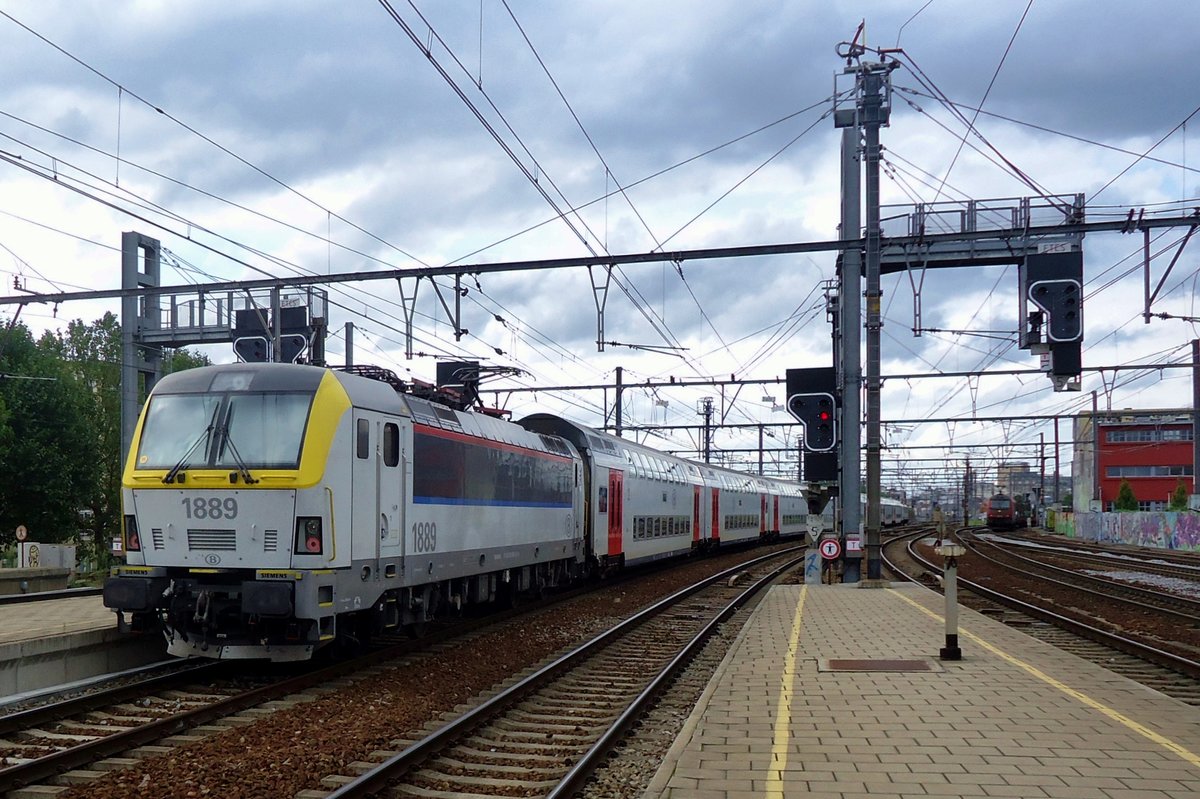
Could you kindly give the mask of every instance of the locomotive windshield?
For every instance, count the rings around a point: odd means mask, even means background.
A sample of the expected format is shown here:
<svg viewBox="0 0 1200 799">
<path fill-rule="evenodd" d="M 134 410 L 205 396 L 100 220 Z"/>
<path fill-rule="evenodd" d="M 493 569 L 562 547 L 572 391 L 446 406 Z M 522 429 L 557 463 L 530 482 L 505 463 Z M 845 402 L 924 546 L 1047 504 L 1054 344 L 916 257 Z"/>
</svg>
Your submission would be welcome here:
<svg viewBox="0 0 1200 799">
<path fill-rule="evenodd" d="M 227 394 L 159 394 L 151 398 L 140 440 L 136 469 L 238 468 L 298 469 L 302 443 L 312 399 L 312 394 L 238 392 Z"/>
</svg>

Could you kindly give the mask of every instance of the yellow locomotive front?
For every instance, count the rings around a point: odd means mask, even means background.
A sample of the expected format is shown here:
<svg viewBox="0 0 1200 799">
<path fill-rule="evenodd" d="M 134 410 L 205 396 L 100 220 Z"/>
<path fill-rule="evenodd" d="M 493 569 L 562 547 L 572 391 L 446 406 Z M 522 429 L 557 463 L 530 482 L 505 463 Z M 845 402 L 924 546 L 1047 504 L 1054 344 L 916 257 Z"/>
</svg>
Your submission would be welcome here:
<svg viewBox="0 0 1200 799">
<path fill-rule="evenodd" d="M 162 626 L 171 655 L 220 657 L 266 657 L 277 660 L 306 658 L 324 640 L 333 638 L 333 569 L 343 564 L 337 550 L 337 477 L 327 478 L 329 457 L 338 435 L 348 435 L 349 397 L 327 369 L 277 364 L 242 364 L 189 370 L 165 377 L 155 388 L 140 418 L 126 463 L 122 491 L 126 564 L 114 570 L 104 587 L 104 604 L 118 612 L 122 628 L 143 629 Z"/>
</svg>

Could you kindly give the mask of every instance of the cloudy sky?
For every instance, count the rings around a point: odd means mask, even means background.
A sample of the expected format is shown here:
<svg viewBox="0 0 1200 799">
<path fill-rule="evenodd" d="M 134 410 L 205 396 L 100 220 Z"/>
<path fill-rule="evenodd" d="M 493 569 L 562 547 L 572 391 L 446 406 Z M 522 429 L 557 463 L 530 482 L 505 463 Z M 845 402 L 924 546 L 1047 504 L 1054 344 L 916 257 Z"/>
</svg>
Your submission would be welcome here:
<svg viewBox="0 0 1200 799">
<path fill-rule="evenodd" d="M 1195 31 L 1200 29 L 1200 4 L 1163 0 L 1131 13 L 1119 4 L 1068 0 L 805 2 L 529 2 L 514 0 L 419 2 L 108 2 L 0 1 L 0 40 L 8 65 L 0 96 L 0 271 L 32 292 L 119 287 L 119 234 L 132 229 L 160 239 L 170 256 L 163 282 L 175 285 L 231 279 L 836 239 L 839 216 L 838 139 L 829 112 L 841 61 L 835 50 L 863 22 L 869 47 L 901 47 L 882 186 L 883 203 L 982 201 L 1035 195 L 962 122 L 975 116 L 977 132 L 1049 195 L 1087 194 L 1089 220 L 1120 219 L 1132 208 L 1173 216 L 1196 206 L 1200 149 Z M 834 253 L 625 266 L 614 272 L 606 304 L 604 339 L 662 350 L 597 345 L 595 298 L 585 269 L 486 276 L 466 281 L 462 323 L 471 332 L 457 343 L 427 281 L 418 295 L 413 361 L 404 359 L 403 312 L 395 280 L 331 287 L 331 362 L 344 359 L 343 324 L 356 324 L 354 360 L 384 365 L 407 377 L 433 379 L 436 356 L 467 356 L 524 370 L 520 377 L 489 382 L 493 388 L 612 383 L 619 365 L 627 380 L 782 377 L 788 367 L 826 365 L 831 352 L 821 284 L 835 276 Z M 1101 408 L 1190 407 L 1190 376 L 1180 368 L 1143 373 L 1086 371 L 1081 393 L 1055 393 L 1042 375 L 886 380 L 882 406 L 888 452 L 886 481 L 914 488 L 953 481 L 963 455 L 985 466 L 999 458 L 1036 458 L 1039 433 L 1053 441 L 1053 425 L 1019 419 L 1090 409 L 1094 390 Z M 1017 315 L 1015 267 L 985 267 L 884 278 L 883 375 L 1037 368 L 1037 361 L 1013 344 Z M 1142 236 L 1098 232 L 1085 239 L 1085 367 L 1186 361 L 1198 326 L 1180 318 L 1142 323 Z M 693 425 L 702 396 L 730 423 L 784 423 L 782 386 L 629 390 L 625 423 Z M 536 410 L 560 411 L 595 427 L 603 424 L 605 394 L 581 390 L 500 396 L 517 417 Z M 1182 253 L 1153 311 L 1194 318 L 1198 244 Z M 30 304 L 19 317 L 36 330 L 97 317 L 116 303 L 73 302 L 56 309 Z M 1186 230 L 1174 227 L 1154 234 L 1154 280 L 1164 271 Z M 713 441 L 719 451 L 758 446 L 757 431 L 721 431 Z M 650 434 L 652 446 L 695 450 L 694 430 Z M 994 445 L 980 450 L 902 449 L 952 443 Z M 919 287 L 921 336 L 914 336 L 914 285 Z M 970 423 L 971 415 L 1012 417 L 1011 423 Z M 774 448 L 796 431 L 775 427 Z M 233 356 L 221 346 L 208 352 L 218 362 Z"/>
</svg>

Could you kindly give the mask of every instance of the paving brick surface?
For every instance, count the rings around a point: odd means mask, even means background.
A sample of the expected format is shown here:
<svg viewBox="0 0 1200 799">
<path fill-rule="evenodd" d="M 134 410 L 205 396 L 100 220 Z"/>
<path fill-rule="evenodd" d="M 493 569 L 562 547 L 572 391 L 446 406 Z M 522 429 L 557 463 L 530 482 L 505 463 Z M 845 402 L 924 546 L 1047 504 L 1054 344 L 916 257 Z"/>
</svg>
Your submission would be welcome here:
<svg viewBox="0 0 1200 799">
<path fill-rule="evenodd" d="M 971 611 L 960 610 L 961 662 L 938 661 L 938 650 L 944 645 L 943 598 L 918 586 L 895 584 L 891 589 L 860 589 L 850 586 L 779 586 L 763 600 L 715 675 L 645 795 L 645 799 L 785 797 L 1007 797 L 1172 799 L 1200 795 L 1200 711 Z M 928 660 L 932 670 L 918 672 L 830 671 L 825 662 L 836 659 Z"/>
<path fill-rule="evenodd" d="M 100 628 L 116 628 L 115 613 L 103 606 L 102 597 L 90 596 L 12 604 L 0 606 L 0 643 L 8 643 Z"/>
</svg>

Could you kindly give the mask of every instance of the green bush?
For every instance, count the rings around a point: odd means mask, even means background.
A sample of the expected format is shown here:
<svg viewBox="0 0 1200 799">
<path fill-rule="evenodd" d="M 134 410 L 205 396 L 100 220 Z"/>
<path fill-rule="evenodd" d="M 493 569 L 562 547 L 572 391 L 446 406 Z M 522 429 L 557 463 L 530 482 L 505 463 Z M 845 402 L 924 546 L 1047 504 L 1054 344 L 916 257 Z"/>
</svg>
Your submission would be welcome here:
<svg viewBox="0 0 1200 799">
<path fill-rule="evenodd" d="M 1129 479 L 1123 479 L 1119 487 L 1118 495 L 1114 504 L 1115 510 L 1120 511 L 1137 511 L 1139 508 L 1138 501 L 1128 480 Z"/>
</svg>

